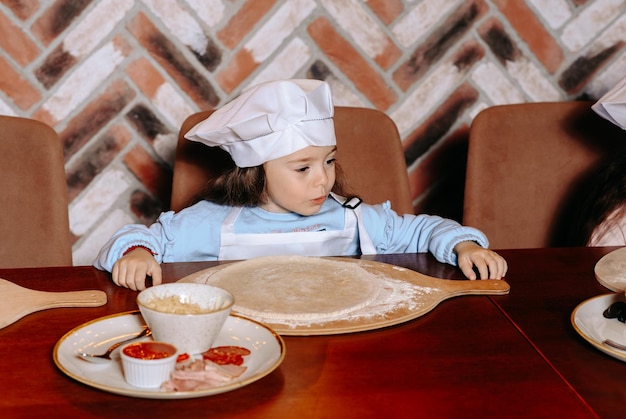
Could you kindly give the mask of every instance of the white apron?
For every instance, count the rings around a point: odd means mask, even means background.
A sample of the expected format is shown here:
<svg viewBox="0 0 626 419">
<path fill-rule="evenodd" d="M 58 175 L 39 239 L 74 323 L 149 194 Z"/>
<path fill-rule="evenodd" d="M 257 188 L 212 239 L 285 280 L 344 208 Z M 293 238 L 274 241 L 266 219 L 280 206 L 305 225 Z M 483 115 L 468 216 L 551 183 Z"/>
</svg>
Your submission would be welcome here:
<svg viewBox="0 0 626 419">
<path fill-rule="evenodd" d="M 344 204 L 345 221 L 343 230 L 329 231 L 279 233 L 234 234 L 234 224 L 242 209 L 241 207 L 232 208 L 221 226 L 221 239 L 219 255 L 219 260 L 239 260 L 265 256 L 295 254 L 306 256 L 334 256 L 345 255 L 356 234 L 359 234 L 359 238 L 362 254 L 375 254 L 376 250 L 369 236 L 360 222 L 361 214 L 360 200 L 352 199 Z M 340 203 L 345 200 L 331 193 L 330 195 Z"/>
</svg>

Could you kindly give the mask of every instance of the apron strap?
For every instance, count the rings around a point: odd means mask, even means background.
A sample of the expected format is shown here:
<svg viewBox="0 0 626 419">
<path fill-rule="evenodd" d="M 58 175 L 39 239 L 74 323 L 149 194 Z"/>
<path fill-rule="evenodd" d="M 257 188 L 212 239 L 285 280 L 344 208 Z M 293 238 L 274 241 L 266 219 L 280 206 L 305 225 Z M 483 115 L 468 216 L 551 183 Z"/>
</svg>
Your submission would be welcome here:
<svg viewBox="0 0 626 419">
<path fill-rule="evenodd" d="M 234 234 L 234 224 L 236 220 L 241 212 L 243 207 L 232 207 L 228 213 L 222 224 L 221 229 L 221 234 L 222 238 L 225 233 Z"/>
<path fill-rule="evenodd" d="M 330 195 L 336 200 L 345 208 L 353 211 L 356 217 L 359 234 L 359 242 L 362 255 L 363 254 L 377 254 L 376 248 L 364 226 L 361 203 L 363 202 L 359 197 L 353 197 L 348 199 L 332 193 Z"/>
</svg>

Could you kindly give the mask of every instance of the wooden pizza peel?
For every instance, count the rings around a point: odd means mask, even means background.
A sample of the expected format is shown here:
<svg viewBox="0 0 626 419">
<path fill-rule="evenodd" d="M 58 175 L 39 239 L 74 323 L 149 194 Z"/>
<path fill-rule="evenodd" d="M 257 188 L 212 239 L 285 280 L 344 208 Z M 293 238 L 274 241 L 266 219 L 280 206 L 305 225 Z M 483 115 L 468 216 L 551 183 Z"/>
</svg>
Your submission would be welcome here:
<svg viewBox="0 0 626 419">
<path fill-rule="evenodd" d="M 15 322 L 25 316 L 34 312 L 52 308 L 69 307 L 97 307 L 106 304 L 107 300 L 106 292 L 98 290 L 72 291 L 62 292 L 52 292 L 40 291 L 22 287 L 7 280 L 0 278 L 0 298 L 2 301 L 0 304 L 0 328 L 3 328 Z"/>
<path fill-rule="evenodd" d="M 505 280 L 457 280 L 443 279 L 430 276 L 406 268 L 384 263 L 359 259 L 329 257 L 325 259 L 338 261 L 344 263 L 354 263 L 374 274 L 395 280 L 407 282 L 417 287 L 428 289 L 428 293 L 419 296 L 419 303 L 416 308 L 391 310 L 385 317 L 361 321 L 346 319 L 327 321 L 304 326 L 291 326 L 266 320 L 256 319 L 263 322 L 282 335 L 321 335 L 347 333 L 377 329 L 405 322 L 422 316 L 433 310 L 437 305 L 443 301 L 454 297 L 470 295 L 504 295 L 509 293 L 511 287 Z M 203 270 L 182 278 L 180 282 L 189 282 L 210 283 L 210 276 L 229 266 L 229 263 Z M 234 295 L 236 301 L 238 295 Z"/>
</svg>

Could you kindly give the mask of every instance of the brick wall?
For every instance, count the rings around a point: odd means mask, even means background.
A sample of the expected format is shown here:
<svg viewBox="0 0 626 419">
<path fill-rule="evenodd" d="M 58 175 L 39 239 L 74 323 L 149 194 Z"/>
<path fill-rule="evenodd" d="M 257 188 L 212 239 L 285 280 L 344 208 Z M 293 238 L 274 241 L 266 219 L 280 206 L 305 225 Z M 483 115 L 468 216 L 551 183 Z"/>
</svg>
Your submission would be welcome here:
<svg viewBox="0 0 626 419">
<path fill-rule="evenodd" d="M 75 264 L 90 264 L 101 244 L 119 227 L 130 222 L 151 223 L 168 205 L 177 130 L 185 117 L 195 111 L 219 107 L 247 86 L 270 79 L 304 77 L 323 79 L 331 83 L 335 104 L 378 108 L 388 113 L 397 124 L 403 138 L 416 210 L 460 219 L 467 134 L 472 118 L 485 107 L 504 103 L 597 99 L 626 74 L 626 0 L 133 0 L 0 0 L 0 114 L 26 116 L 44 121 L 59 131 L 64 143 Z"/>
</svg>

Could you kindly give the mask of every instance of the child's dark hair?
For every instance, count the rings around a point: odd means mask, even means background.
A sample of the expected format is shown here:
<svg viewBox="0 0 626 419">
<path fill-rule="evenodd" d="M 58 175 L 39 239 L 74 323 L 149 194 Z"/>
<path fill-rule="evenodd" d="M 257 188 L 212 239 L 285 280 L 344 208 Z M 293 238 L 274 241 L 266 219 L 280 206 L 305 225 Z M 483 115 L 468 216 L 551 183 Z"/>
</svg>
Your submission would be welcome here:
<svg viewBox="0 0 626 419">
<path fill-rule="evenodd" d="M 604 163 L 592 178 L 590 188 L 592 192 L 587 195 L 585 201 L 581 202 L 578 225 L 574 226 L 573 231 L 575 231 L 572 245 L 586 245 L 591 237 L 593 230 L 615 211 L 620 209 L 622 216 L 626 216 L 626 148 L 622 148 L 621 150 L 611 156 L 609 160 Z"/>
<path fill-rule="evenodd" d="M 217 176 L 209 180 L 202 191 L 196 197 L 194 202 L 205 200 L 221 205 L 232 206 L 242 206 L 253 207 L 261 205 L 265 203 L 265 185 L 266 177 L 263 165 L 253 167 L 243 168 L 237 167 L 233 162 L 232 167 L 227 169 Z M 357 197 L 349 188 L 344 174 L 339 164 L 335 161 L 335 173 L 336 179 L 332 191 L 338 195 L 349 198 Z"/>
</svg>

